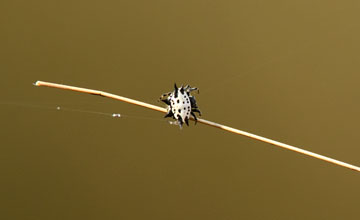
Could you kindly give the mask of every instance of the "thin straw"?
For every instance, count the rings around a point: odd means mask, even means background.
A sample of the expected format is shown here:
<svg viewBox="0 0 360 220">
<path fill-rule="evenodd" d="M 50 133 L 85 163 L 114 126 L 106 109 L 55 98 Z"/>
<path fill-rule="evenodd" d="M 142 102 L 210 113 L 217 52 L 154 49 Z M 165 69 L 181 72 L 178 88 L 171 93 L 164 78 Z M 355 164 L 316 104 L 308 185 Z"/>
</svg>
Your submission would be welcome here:
<svg viewBox="0 0 360 220">
<path fill-rule="evenodd" d="M 334 159 L 315 153 L 296 147 L 283 143 L 260 136 L 247 132 L 230 127 L 213 122 L 206 120 L 202 119 L 198 119 L 198 122 L 207 125 L 236 134 L 245 136 L 253 139 L 271 144 L 275 146 L 279 147 L 299 153 L 331 163 L 360 172 L 360 167 L 355 166 L 338 160 Z M 43 86 L 56 88 L 69 90 L 101 96 L 114 99 L 132 104 L 133 104 L 154 110 L 165 113 L 168 111 L 164 108 L 153 105 L 139 101 L 124 97 L 101 91 L 97 90 L 83 88 L 65 85 L 40 81 L 38 81 L 33 85 L 38 86 Z"/>
</svg>

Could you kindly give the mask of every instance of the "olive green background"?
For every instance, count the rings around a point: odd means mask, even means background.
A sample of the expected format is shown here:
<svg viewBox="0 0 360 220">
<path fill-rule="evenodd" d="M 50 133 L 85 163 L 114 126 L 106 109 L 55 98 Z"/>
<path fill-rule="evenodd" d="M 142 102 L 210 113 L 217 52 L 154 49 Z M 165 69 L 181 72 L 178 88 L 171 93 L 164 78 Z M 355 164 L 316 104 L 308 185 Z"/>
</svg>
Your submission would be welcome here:
<svg viewBox="0 0 360 220">
<path fill-rule="evenodd" d="M 359 219 L 360 173 L 253 140 L 199 124 L 181 129 L 166 122 L 162 114 L 124 103 L 89 95 L 31 85 L 37 80 L 54 82 L 106 91 L 158 105 L 157 98 L 164 92 L 172 91 L 174 82 L 200 87 L 200 93 L 196 97 L 204 118 L 287 143 L 360 166 L 359 132 L 360 62 L 360 1 L 333 1 L 323 0 L 269 1 L 197 1 L 116 1 L 112 0 L 98 1 L 5 0 L 0 2 L 0 57 L 1 126 L 0 159 L 0 219 L 248 219 Z M 105 115 L 66 111 L 55 111 L 57 107 L 122 114 L 133 117 L 113 118 Z"/>
</svg>

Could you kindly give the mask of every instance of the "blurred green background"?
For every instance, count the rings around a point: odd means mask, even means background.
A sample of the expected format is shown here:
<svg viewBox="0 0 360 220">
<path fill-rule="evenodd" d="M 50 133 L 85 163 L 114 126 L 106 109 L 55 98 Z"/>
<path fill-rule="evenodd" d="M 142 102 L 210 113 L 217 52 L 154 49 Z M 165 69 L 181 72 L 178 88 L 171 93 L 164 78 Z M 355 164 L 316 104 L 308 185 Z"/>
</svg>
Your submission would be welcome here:
<svg viewBox="0 0 360 220">
<path fill-rule="evenodd" d="M 171 91 L 174 82 L 200 87 L 200 94 L 196 96 L 204 118 L 297 146 L 360 166 L 359 132 L 360 32 L 360 1 L 333 1 L 318 0 L 274 1 L 231 0 L 219 1 L 112 1 L 5 0 L 0 3 L 1 45 L 0 62 L 1 122 L 0 163 L 0 219 L 266 219 L 359 219 L 360 179 L 359 173 L 318 160 L 199 124 L 181 129 L 166 122 L 162 114 L 135 106 L 94 96 L 50 88 L 34 87 L 31 83 L 40 80 L 102 90 L 158 105 L 157 99 L 162 93 Z M 116 118 L 83 112 L 56 111 L 56 107 L 125 114 L 133 117 Z"/>
</svg>

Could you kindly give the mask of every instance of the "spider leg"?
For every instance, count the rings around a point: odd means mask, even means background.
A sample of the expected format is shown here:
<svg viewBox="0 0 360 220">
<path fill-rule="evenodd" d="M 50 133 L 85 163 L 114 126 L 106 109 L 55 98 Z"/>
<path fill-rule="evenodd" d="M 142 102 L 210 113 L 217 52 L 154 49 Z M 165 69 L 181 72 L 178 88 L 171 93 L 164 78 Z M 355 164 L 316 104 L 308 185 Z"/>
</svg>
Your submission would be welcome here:
<svg viewBox="0 0 360 220">
<path fill-rule="evenodd" d="M 167 99 L 160 99 L 161 101 L 168 105 L 170 105 L 170 101 Z"/>
<path fill-rule="evenodd" d="M 196 112 L 200 114 L 198 115 L 201 116 L 201 111 L 197 108 L 192 108 L 192 112 Z"/>
<path fill-rule="evenodd" d="M 174 115 L 172 111 L 170 109 L 168 112 L 164 117 L 165 118 L 169 117 L 173 117 Z"/>
<path fill-rule="evenodd" d="M 194 87 L 192 87 L 189 85 L 188 84 L 185 88 L 185 92 L 186 91 L 189 93 L 193 91 L 198 90 L 198 94 L 199 92 L 198 88 Z"/>
<path fill-rule="evenodd" d="M 189 96 L 190 101 L 192 108 L 197 108 L 196 100 L 194 96 Z"/>
<path fill-rule="evenodd" d="M 199 89 L 195 87 L 192 88 L 190 88 L 190 91 L 194 91 L 197 90 L 199 94 Z"/>
<path fill-rule="evenodd" d="M 194 118 L 195 122 L 195 126 L 197 123 L 197 117 L 196 116 L 192 111 L 191 114 Z"/>
</svg>

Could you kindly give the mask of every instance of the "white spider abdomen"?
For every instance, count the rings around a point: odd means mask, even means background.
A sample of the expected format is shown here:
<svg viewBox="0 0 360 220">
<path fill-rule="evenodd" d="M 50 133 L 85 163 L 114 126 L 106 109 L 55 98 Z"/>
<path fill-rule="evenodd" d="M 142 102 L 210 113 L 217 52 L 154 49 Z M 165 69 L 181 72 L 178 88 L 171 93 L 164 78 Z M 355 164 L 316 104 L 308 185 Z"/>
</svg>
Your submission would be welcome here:
<svg viewBox="0 0 360 220">
<path fill-rule="evenodd" d="M 181 119 L 182 122 L 185 122 L 186 117 L 188 119 L 190 118 L 191 108 L 191 104 L 190 99 L 186 92 L 181 93 L 179 88 L 179 90 L 177 96 L 178 97 L 175 97 L 175 93 L 171 94 L 169 98 L 170 98 L 171 110 L 176 120 L 177 119 Z"/>
</svg>

